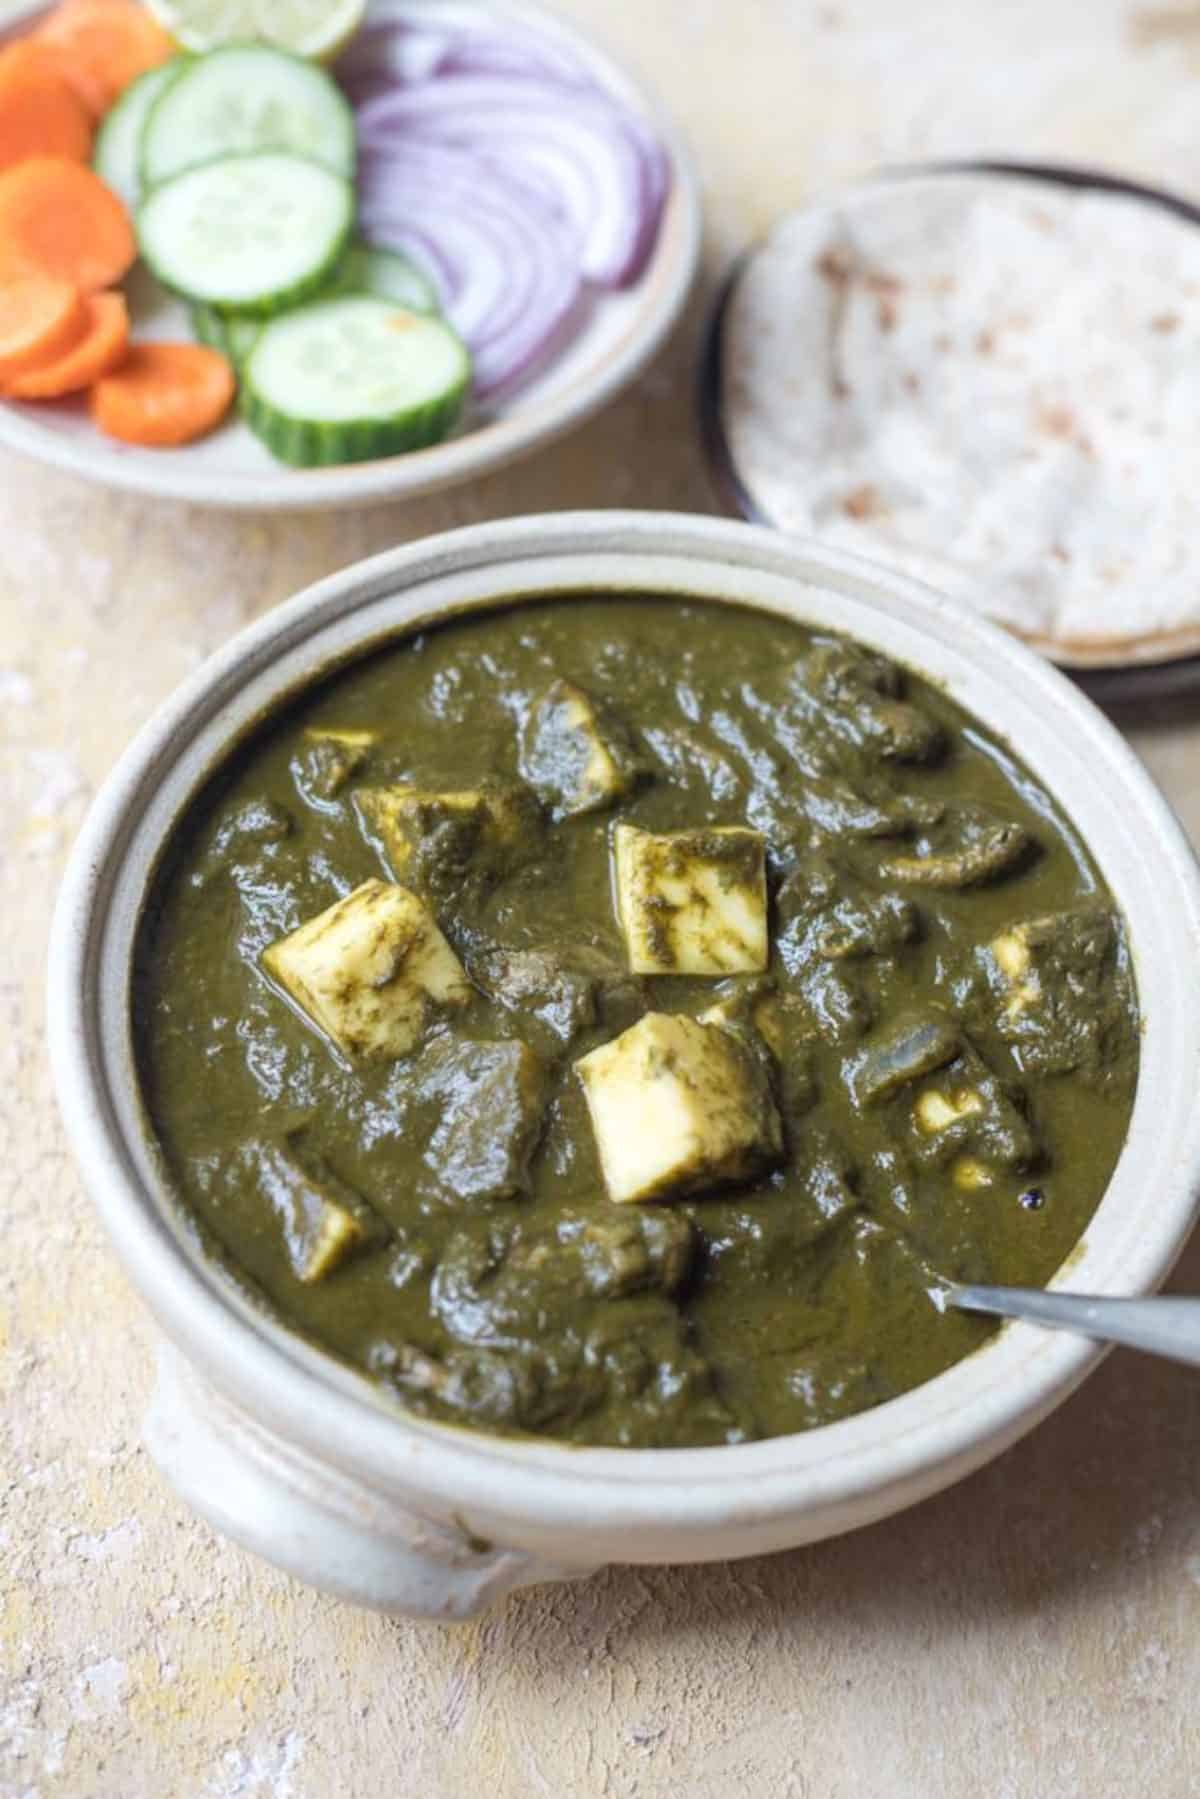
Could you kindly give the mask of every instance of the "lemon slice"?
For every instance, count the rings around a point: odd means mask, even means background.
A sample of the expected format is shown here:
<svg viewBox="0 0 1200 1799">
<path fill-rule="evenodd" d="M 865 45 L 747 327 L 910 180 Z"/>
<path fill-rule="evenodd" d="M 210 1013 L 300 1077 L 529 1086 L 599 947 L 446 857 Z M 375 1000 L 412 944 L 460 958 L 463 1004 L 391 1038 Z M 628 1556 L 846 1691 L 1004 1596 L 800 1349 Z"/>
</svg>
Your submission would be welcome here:
<svg viewBox="0 0 1200 1799">
<path fill-rule="evenodd" d="M 329 60 L 341 51 L 362 25 L 367 0 L 148 0 L 152 11 L 180 45 L 193 52 L 205 52 L 229 43 L 259 40 L 306 58 Z"/>
</svg>

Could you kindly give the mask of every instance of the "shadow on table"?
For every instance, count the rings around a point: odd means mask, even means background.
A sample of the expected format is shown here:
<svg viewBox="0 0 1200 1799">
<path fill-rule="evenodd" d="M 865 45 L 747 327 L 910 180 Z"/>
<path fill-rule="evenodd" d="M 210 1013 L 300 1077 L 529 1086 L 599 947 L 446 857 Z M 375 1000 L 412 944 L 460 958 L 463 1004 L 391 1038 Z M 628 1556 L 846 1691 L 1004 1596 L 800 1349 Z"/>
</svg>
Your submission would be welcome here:
<svg viewBox="0 0 1200 1799">
<path fill-rule="evenodd" d="M 1057 1606 L 1085 1583 L 1093 1596 L 1138 1563 L 1147 1581 L 1166 1568 L 1175 1580 L 1200 1540 L 1200 1373 L 1117 1350 L 1068 1402 L 1028 1438 L 979 1473 L 914 1509 L 845 1537 L 786 1553 L 725 1564 L 679 1568 L 614 1568 L 579 1586 L 516 1595 L 490 1628 L 494 1643 L 528 1629 L 537 1614 L 554 1613 L 564 1642 L 585 1643 L 598 1631 L 642 1638 L 687 1637 L 745 1614 L 766 1630 L 801 1622 L 818 1642 L 823 1625 L 853 1617 L 866 1624 L 898 1621 L 911 1631 L 945 1628 L 947 1616 L 994 1619 L 1034 1614 Z M 1183 1257 L 1170 1286 L 1180 1292 L 1200 1292 L 1200 1238 Z"/>
</svg>

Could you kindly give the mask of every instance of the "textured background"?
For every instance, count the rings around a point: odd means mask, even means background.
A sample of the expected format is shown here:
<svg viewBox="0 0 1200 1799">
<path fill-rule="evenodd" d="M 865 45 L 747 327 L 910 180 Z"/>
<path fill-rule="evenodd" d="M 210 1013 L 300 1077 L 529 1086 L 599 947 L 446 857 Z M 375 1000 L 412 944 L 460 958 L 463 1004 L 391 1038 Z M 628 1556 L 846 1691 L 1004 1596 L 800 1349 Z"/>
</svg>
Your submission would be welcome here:
<svg viewBox="0 0 1200 1799">
<path fill-rule="evenodd" d="M 180 1511 L 138 1446 L 152 1334 L 101 1239 L 62 1145 L 43 1059 L 41 967 L 49 906 L 67 847 L 90 796 L 125 740 L 175 682 L 252 615 L 343 562 L 434 528 L 508 512 L 593 504 L 709 508 L 691 417 L 698 312 L 636 391 L 569 442 L 505 475 L 418 507 L 336 517 L 239 521 L 92 492 L 76 482 L 0 457 L 0 1796 L 4 1799 L 525 1799 L 525 1795 L 601 1799 L 1117 1799 L 1188 1799 L 1200 1789 L 1195 1697 L 1200 1688 L 1200 1383 L 1186 1372 L 1118 1355 L 1051 1422 L 989 1470 L 914 1512 L 856 1536 L 790 1555 L 705 1570 L 612 1571 L 578 1587 L 519 1596 L 481 1623 L 448 1631 L 356 1614 L 251 1561 Z M 1200 191 L 1200 7 L 1137 12 L 1111 0 L 832 0 L 571 0 L 565 8 L 657 85 L 692 136 L 706 178 L 711 276 L 734 249 L 808 191 L 886 158 L 987 149 L 1102 159 Z M 1137 745 L 1200 835 L 1199 728 L 1185 715 L 1134 720 Z M 1200 1251 L 1191 1252 L 1176 1283 L 1200 1291 Z"/>
</svg>

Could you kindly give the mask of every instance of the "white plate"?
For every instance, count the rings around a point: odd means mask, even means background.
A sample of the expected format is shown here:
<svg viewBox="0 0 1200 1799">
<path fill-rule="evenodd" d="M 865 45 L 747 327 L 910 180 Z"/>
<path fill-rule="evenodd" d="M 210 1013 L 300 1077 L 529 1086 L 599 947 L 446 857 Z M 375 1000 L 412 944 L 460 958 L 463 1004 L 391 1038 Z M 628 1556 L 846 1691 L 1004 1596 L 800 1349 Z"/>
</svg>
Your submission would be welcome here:
<svg viewBox="0 0 1200 1799">
<path fill-rule="evenodd" d="M 637 376 L 664 341 L 687 300 L 698 264 L 701 228 L 699 186 L 690 159 L 673 127 L 619 68 L 564 23 L 524 0 L 489 0 L 489 14 L 524 22 L 564 43 L 616 95 L 651 118 L 672 163 L 671 194 L 653 256 L 637 283 L 624 292 L 598 295 L 580 335 L 539 376 L 459 435 L 435 447 L 378 461 L 303 472 L 281 466 L 241 422 L 231 422 L 210 437 L 184 449 L 146 450 L 114 443 L 92 428 L 82 400 L 35 405 L 0 402 L 0 445 L 107 485 L 155 496 L 234 509 L 285 510 L 368 504 L 415 496 L 480 476 L 561 435 L 590 416 Z M 185 307 L 137 273 L 126 284 L 138 337 L 191 339 Z M 0 7 L 4 38 L 35 20 L 44 6 Z M 477 14 L 479 7 L 459 0 L 428 0 L 430 15 Z M 374 0 L 367 16 L 377 19 L 391 11 L 388 0 Z"/>
</svg>

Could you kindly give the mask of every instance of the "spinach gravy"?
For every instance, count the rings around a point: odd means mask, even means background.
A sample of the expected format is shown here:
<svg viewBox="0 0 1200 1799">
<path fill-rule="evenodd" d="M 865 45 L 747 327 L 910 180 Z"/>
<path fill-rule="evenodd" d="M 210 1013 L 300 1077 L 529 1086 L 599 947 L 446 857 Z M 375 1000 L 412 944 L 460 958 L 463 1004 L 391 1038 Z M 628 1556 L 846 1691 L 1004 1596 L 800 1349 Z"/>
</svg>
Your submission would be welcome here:
<svg viewBox="0 0 1200 1799">
<path fill-rule="evenodd" d="M 1109 1181 L 1127 1130 L 1138 1067 L 1139 1020 L 1124 925 L 1083 842 L 1018 759 L 933 686 L 856 643 L 748 609 L 667 598 L 594 596 L 516 605 L 397 642 L 315 687 L 237 748 L 170 843 L 140 928 L 133 1007 L 144 1103 L 172 1184 L 210 1254 L 291 1328 L 364 1371 L 413 1411 L 488 1430 L 635 1448 L 721 1444 L 809 1429 L 902 1394 L 983 1343 L 994 1326 L 938 1306 L 946 1281 L 1044 1284 L 1078 1240 Z"/>
</svg>

